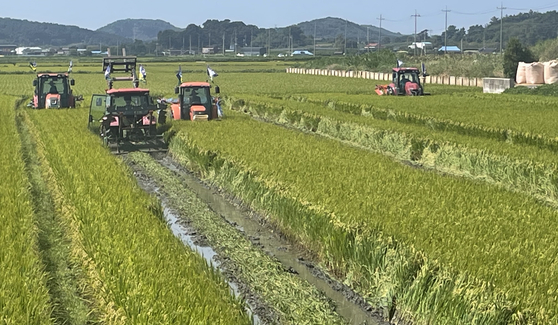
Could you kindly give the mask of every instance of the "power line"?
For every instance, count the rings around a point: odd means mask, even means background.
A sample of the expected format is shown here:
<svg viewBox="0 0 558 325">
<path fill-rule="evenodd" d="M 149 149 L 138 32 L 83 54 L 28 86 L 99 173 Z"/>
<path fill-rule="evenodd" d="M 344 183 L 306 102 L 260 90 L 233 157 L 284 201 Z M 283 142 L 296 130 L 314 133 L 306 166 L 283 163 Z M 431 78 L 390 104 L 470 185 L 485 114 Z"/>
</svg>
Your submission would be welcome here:
<svg viewBox="0 0 558 325">
<path fill-rule="evenodd" d="M 391 22 L 400 22 L 407 21 L 413 18 L 412 17 L 411 15 L 410 17 L 402 19 L 397 20 L 387 19 L 384 18 L 384 20 Z"/>
<path fill-rule="evenodd" d="M 468 12 L 452 11 L 456 14 L 463 15 L 481 15 L 490 13 L 494 13 L 498 11 L 496 10 L 490 10 L 488 11 L 480 12 L 466 13 Z"/>
<path fill-rule="evenodd" d="M 547 9 L 552 8 L 558 6 L 558 3 L 551 3 L 553 4 L 542 6 L 544 7 L 534 8 L 508 8 L 506 9 L 522 11 L 527 11 L 534 10 L 534 11 L 543 9 Z"/>
<path fill-rule="evenodd" d="M 432 13 L 422 14 L 421 17 L 434 17 L 438 16 L 442 14 L 441 12 L 430 12 Z"/>
</svg>

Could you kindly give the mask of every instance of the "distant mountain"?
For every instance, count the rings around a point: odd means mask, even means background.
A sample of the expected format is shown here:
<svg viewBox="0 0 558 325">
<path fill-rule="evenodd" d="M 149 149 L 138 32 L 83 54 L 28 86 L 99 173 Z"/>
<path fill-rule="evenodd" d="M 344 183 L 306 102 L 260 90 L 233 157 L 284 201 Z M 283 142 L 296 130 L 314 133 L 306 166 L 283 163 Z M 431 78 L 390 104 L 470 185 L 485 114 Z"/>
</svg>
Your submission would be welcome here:
<svg viewBox="0 0 558 325">
<path fill-rule="evenodd" d="M 116 35 L 82 28 L 75 26 L 62 25 L 51 23 L 34 22 L 25 20 L 6 18 L 0 18 L 0 43 L 27 46 L 66 46 L 76 44 L 86 45 L 99 44 L 115 44 L 118 42 L 130 42 L 126 38 Z"/>
<path fill-rule="evenodd" d="M 172 30 L 176 31 L 181 29 L 165 21 L 158 19 L 159 20 L 149 19 L 125 19 L 116 21 L 96 30 L 99 32 L 104 32 L 135 40 L 149 41 L 156 40 L 158 32 L 165 30 Z"/>
<path fill-rule="evenodd" d="M 93 45 L 114 46 L 118 44 L 133 44 L 133 39 L 148 41 L 156 40 L 160 36 L 159 43 L 171 49 L 183 49 L 186 40 L 195 40 L 201 44 L 213 43 L 221 46 L 221 39 L 214 35 L 226 35 L 224 48 L 230 48 L 233 41 L 238 42 L 239 46 L 265 46 L 271 37 L 271 46 L 275 48 L 288 47 L 289 35 L 296 46 L 305 46 L 313 43 L 314 32 L 317 39 L 338 42 L 344 39 L 346 32 L 347 40 L 354 41 L 368 39 L 372 42 L 378 42 L 379 27 L 370 25 L 360 25 L 340 18 L 326 17 L 270 30 L 252 25 L 247 25 L 240 21 L 219 20 L 208 20 L 200 26 L 190 24 L 182 30 L 163 20 L 145 19 L 130 19 L 118 20 L 95 31 L 74 26 L 37 22 L 7 18 L 0 18 L 0 44 L 12 44 L 20 46 L 50 46 Z M 531 46 L 541 41 L 558 37 L 556 26 L 558 19 L 558 11 L 542 13 L 530 11 L 526 13 L 503 17 L 505 28 L 503 35 L 503 45 L 512 37 L 518 38 L 523 44 Z M 447 29 L 447 44 L 461 44 L 465 47 L 499 47 L 501 20 L 494 16 L 487 25 L 472 25 L 466 29 L 450 25 Z M 406 35 L 382 29 L 382 43 L 407 42 Z M 425 30 L 416 35 L 421 39 L 432 42 L 435 47 L 443 45 L 446 40 L 443 35 L 431 35 Z M 151 49 L 134 49 L 135 53 L 149 53 Z"/>
<path fill-rule="evenodd" d="M 314 36 L 314 31 L 316 34 L 316 39 L 334 39 L 340 35 L 345 36 L 345 28 L 346 26 L 347 39 L 358 39 L 365 40 L 368 36 L 371 42 L 377 42 L 379 37 L 379 27 L 368 25 L 359 25 L 341 18 L 327 17 L 297 24 L 306 36 Z M 395 38 L 403 36 L 401 33 L 395 33 L 382 28 L 382 39 L 385 37 Z"/>
</svg>

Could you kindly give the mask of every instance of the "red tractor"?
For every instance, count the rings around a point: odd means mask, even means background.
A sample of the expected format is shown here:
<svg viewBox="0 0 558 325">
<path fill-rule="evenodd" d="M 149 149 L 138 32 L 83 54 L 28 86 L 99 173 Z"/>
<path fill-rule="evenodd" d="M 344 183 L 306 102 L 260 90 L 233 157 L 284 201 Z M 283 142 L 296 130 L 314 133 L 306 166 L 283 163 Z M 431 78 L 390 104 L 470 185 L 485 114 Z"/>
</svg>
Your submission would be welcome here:
<svg viewBox="0 0 558 325">
<path fill-rule="evenodd" d="M 215 119 L 221 116 L 220 115 L 219 98 L 212 97 L 210 89 L 211 87 L 210 83 L 206 82 L 184 82 L 175 88 L 175 93 L 178 94 L 178 102 L 171 105 L 171 114 L 173 119 L 178 120 L 206 121 Z M 217 95 L 220 91 L 218 85 L 214 88 Z"/>
<path fill-rule="evenodd" d="M 133 143 L 157 138 L 157 123 L 165 123 L 165 105 L 158 105 L 151 96 L 148 89 L 137 88 L 139 82 L 136 75 L 136 57 L 109 57 L 103 59 L 103 68 L 109 89 L 107 89 L 105 94 L 93 95 L 89 115 L 89 127 L 100 135 L 106 144 L 115 143 L 119 152 L 118 145 L 124 141 Z M 132 81 L 132 88 L 112 89 L 113 81 L 123 81 L 125 80 Z M 131 77 L 110 77 L 110 72 L 124 72 L 129 73 Z"/>
<path fill-rule="evenodd" d="M 430 95 L 429 93 L 425 93 L 423 86 L 420 81 L 420 73 L 418 68 L 398 67 L 392 69 L 392 82 L 387 85 L 376 85 L 375 90 L 378 95 L 400 95 L 417 96 Z M 427 76 L 424 66 L 423 68 L 423 80 Z"/>
<path fill-rule="evenodd" d="M 33 108 L 38 109 L 47 108 L 74 108 L 77 100 L 81 100 L 81 97 L 79 98 L 74 97 L 71 87 L 75 84 L 74 79 L 71 79 L 68 73 L 39 73 L 33 83 L 34 88 L 35 86 L 33 101 L 31 104 Z"/>
</svg>

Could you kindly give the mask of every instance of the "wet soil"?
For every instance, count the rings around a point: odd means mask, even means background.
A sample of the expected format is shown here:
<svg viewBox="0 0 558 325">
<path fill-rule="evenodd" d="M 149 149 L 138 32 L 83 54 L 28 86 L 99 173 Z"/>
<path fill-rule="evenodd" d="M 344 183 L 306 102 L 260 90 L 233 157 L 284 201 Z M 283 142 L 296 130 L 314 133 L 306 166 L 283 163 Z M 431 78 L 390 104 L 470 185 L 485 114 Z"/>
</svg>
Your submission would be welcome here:
<svg viewBox="0 0 558 325">
<path fill-rule="evenodd" d="M 345 285 L 335 280 L 317 266 L 309 253 L 302 248 L 287 241 L 276 228 L 266 222 L 265 218 L 245 206 L 232 195 L 203 182 L 190 171 L 175 162 L 166 152 L 159 151 L 149 153 L 160 165 L 172 171 L 184 181 L 190 189 L 216 213 L 245 236 L 251 243 L 279 261 L 286 271 L 297 275 L 317 288 L 335 304 L 337 312 L 350 324 L 371 324 L 386 325 L 391 323 L 383 321 L 380 312 L 366 302 L 361 296 Z M 158 195 L 163 205 L 165 212 L 165 217 L 169 220 L 173 232 L 187 244 L 202 255 L 213 265 L 217 266 L 226 277 L 234 293 L 242 296 L 248 304 L 247 309 L 253 316 L 256 324 L 273 324 L 278 323 L 279 319 L 260 297 L 251 290 L 249 283 L 241 283 L 235 275 L 235 265 L 227 256 L 219 255 L 207 246 L 204 236 L 191 227 L 187 220 L 176 214 L 169 205 L 163 193 L 158 190 L 156 183 L 137 166 L 130 164 L 141 186 L 147 191 Z"/>
</svg>

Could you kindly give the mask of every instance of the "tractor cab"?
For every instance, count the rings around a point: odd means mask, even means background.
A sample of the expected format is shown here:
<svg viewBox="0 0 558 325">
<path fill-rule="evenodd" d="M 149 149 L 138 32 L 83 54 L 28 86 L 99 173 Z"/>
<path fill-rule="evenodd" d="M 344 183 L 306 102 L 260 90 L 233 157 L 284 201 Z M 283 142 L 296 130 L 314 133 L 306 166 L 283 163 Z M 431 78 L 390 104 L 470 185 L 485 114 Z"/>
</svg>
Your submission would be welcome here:
<svg viewBox="0 0 558 325">
<path fill-rule="evenodd" d="M 156 103 L 151 96 L 149 89 L 139 88 L 139 81 L 136 71 L 137 58 L 133 56 L 125 56 L 125 49 L 123 49 L 124 56 L 111 56 L 109 50 L 107 57 L 103 58 L 103 69 L 108 88 L 104 94 L 97 94 L 92 96 L 90 108 L 88 125 L 91 130 L 97 133 L 102 137 L 105 144 L 115 143 L 118 152 L 120 143 L 133 144 L 140 142 L 147 144 L 148 140 L 154 140 L 158 137 L 157 130 L 157 124 L 164 124 L 166 117 L 166 105 Z M 131 81 L 133 88 L 113 88 L 113 83 L 117 81 Z M 117 73 L 122 73 L 126 76 L 110 76 Z"/>
<path fill-rule="evenodd" d="M 71 87 L 75 84 L 74 79 L 71 79 L 67 73 L 42 73 L 37 75 L 37 77 L 33 82 L 34 89 L 33 108 L 62 108 L 75 107 L 76 98 L 74 98 Z"/>
<path fill-rule="evenodd" d="M 376 85 L 375 92 L 379 95 L 399 95 L 416 96 L 431 95 L 429 93 L 424 92 L 424 87 L 420 82 L 421 74 L 417 68 L 407 67 L 398 67 L 392 69 L 392 79 L 390 84 L 386 85 Z M 427 75 L 426 70 L 423 63 L 422 71 L 423 82 Z"/>
<path fill-rule="evenodd" d="M 156 136 L 157 132 L 156 127 L 159 118 L 159 123 L 164 123 L 164 114 L 158 104 L 155 103 L 149 93 L 149 89 L 133 88 L 125 88 L 123 89 L 108 89 L 104 95 L 93 95 L 90 108 L 89 123 L 90 128 L 98 131 L 106 143 L 127 139 L 137 141 Z M 154 113 L 158 113 L 156 117 Z"/>
<path fill-rule="evenodd" d="M 175 88 L 175 93 L 178 94 L 178 103 L 171 104 L 171 112 L 173 119 L 178 120 L 182 119 L 189 120 L 205 121 L 214 119 L 218 117 L 218 111 L 217 107 L 218 103 L 218 99 L 212 97 L 210 89 L 211 85 L 207 82 L 186 82 Z M 215 89 L 215 93 L 219 94 L 219 88 L 218 85 Z"/>
<path fill-rule="evenodd" d="M 389 86 L 392 86 L 395 95 L 410 95 L 419 96 L 423 94 L 423 90 L 422 86 L 420 82 L 420 76 L 418 68 L 394 68 L 392 74 L 392 84 Z"/>
</svg>

